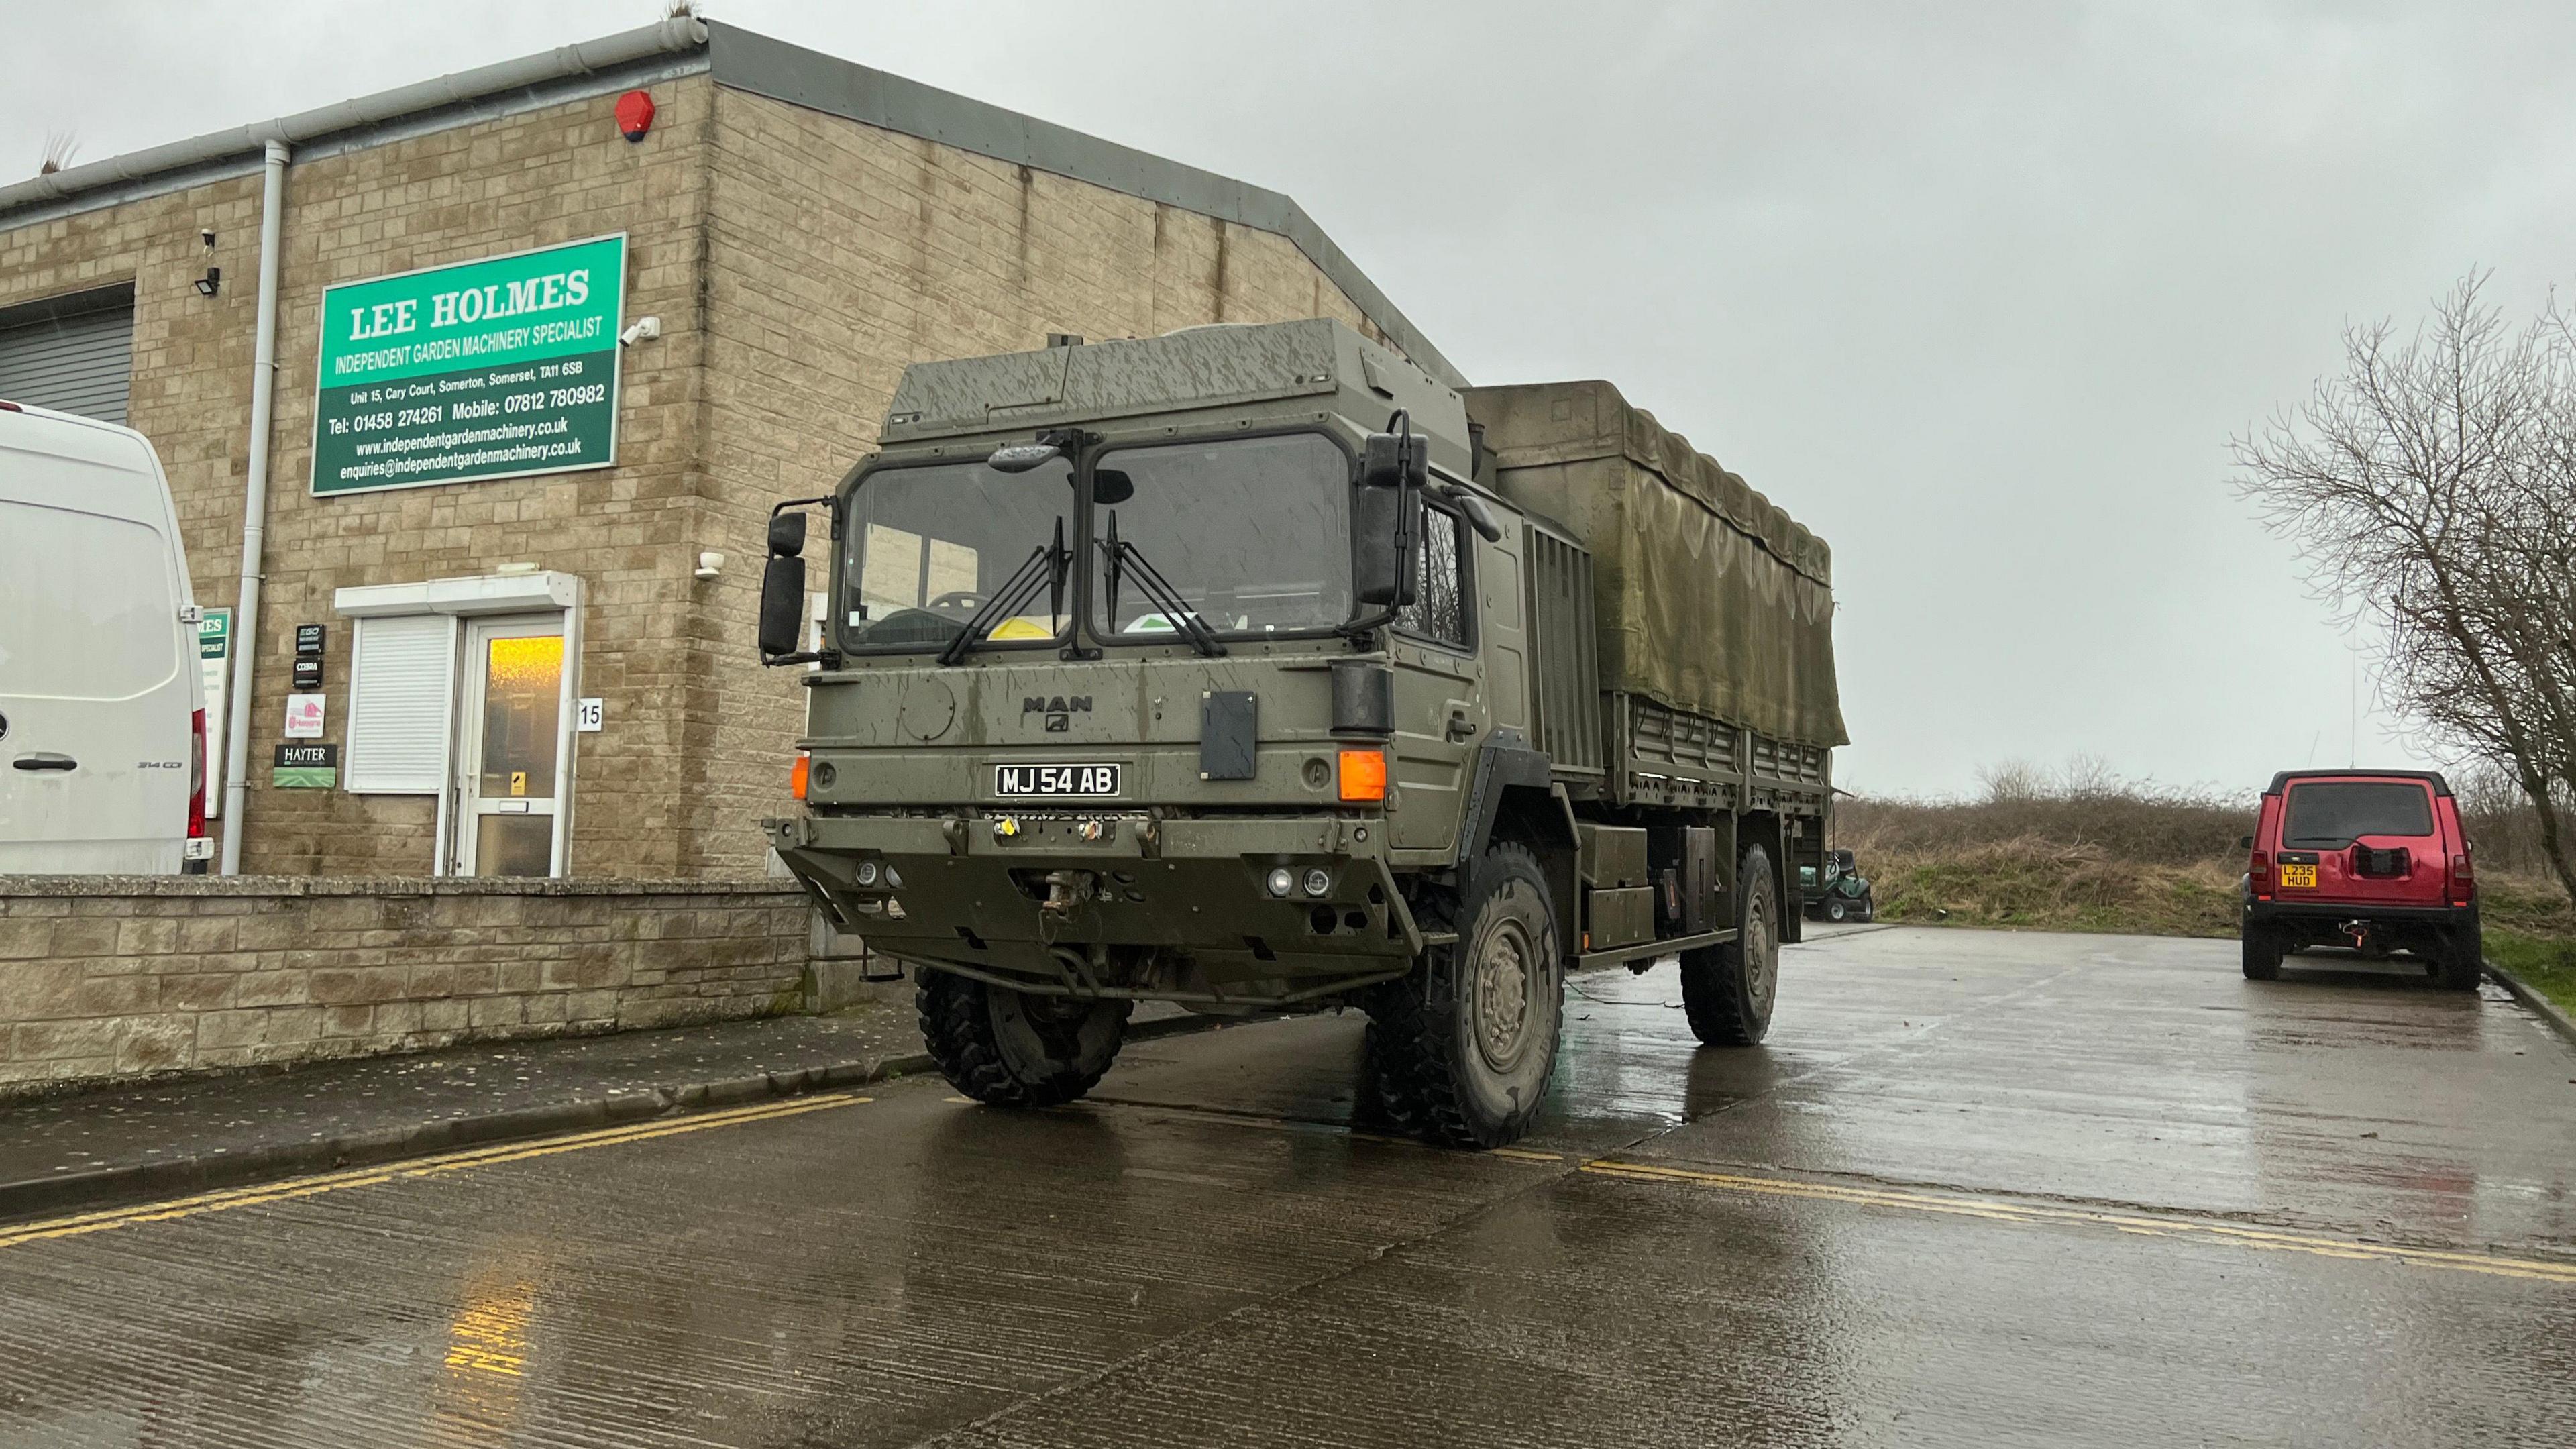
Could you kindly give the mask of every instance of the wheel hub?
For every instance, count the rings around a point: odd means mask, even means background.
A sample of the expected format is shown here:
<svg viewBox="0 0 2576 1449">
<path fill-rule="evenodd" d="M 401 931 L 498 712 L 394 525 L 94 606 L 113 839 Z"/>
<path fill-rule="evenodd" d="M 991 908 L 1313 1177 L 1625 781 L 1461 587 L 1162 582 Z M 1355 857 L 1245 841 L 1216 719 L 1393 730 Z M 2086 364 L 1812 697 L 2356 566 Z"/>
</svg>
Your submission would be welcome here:
<svg viewBox="0 0 2576 1449">
<path fill-rule="evenodd" d="M 1746 994 L 1757 1007 L 1766 1007 L 1775 989 L 1777 961 L 1773 927 L 1765 899 L 1757 895 L 1747 912 L 1741 943 Z"/>
<path fill-rule="evenodd" d="M 1538 973 L 1534 952 L 1520 922 L 1508 920 L 1496 923 L 1478 943 L 1473 986 L 1474 1025 L 1479 1051 L 1493 1071 L 1509 1072 L 1526 1048 L 1533 1008 L 1533 991 Z"/>
</svg>

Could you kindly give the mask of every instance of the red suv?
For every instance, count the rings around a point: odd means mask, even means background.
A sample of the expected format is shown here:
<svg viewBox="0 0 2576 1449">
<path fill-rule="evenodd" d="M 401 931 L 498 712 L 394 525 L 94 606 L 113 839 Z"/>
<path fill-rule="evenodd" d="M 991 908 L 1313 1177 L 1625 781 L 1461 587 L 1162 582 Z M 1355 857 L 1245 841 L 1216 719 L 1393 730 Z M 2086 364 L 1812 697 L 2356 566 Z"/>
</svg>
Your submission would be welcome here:
<svg viewBox="0 0 2576 1449">
<path fill-rule="evenodd" d="M 2347 945 L 2374 959 L 2402 949 L 2425 961 L 2446 988 L 2474 990 L 2482 974 L 2482 944 L 2471 856 L 2451 792 L 2439 773 L 2347 770 L 2285 772 L 2275 777 L 2262 797 L 2256 833 L 2242 841 L 2250 854 L 2241 925 L 2244 976 L 2254 980 L 2276 980 L 2284 954 L 2313 945 Z"/>
</svg>

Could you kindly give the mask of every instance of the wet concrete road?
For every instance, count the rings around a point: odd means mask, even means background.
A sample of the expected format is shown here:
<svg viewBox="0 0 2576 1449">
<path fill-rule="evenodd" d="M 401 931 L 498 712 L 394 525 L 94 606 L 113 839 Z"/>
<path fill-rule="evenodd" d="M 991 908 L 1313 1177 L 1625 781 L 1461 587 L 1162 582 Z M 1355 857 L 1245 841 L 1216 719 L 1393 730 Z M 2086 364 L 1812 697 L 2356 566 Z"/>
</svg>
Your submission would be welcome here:
<svg viewBox="0 0 2576 1449">
<path fill-rule="evenodd" d="M 2576 1053 L 2502 998 L 2451 997 L 2402 974 L 2297 959 L 2281 983 L 2242 982 L 2229 943 L 1879 929 L 1794 949 L 1772 1042 L 1751 1053 L 1694 1050 L 1667 969 L 1579 978 L 1555 1106 L 1521 1149 L 1470 1157 L 1347 1132 L 1357 1019 L 1274 1022 L 1134 1047 L 1091 1104 L 1025 1117 L 960 1105 L 937 1081 L 902 1083 L 64 1222 L 0 1226 L 0 1444 L 196 1445 L 2201 1444 L 2569 1445 L 2576 1416 Z"/>
</svg>

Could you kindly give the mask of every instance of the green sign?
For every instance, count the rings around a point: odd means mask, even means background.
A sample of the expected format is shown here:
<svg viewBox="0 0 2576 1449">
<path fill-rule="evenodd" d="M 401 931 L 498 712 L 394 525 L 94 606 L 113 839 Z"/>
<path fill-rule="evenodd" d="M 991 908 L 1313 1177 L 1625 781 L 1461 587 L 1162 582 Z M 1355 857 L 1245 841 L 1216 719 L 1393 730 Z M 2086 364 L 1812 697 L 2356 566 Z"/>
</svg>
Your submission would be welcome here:
<svg viewBox="0 0 2576 1449">
<path fill-rule="evenodd" d="M 614 462 L 625 237 L 618 235 L 337 286 L 324 292 L 311 492 L 327 495 L 602 467 Z"/>
<path fill-rule="evenodd" d="M 223 608 L 211 608 L 201 611 L 198 629 L 198 638 L 201 660 L 221 660 L 227 658 L 231 616 L 231 610 Z"/>
<path fill-rule="evenodd" d="M 272 787 L 277 788 L 332 788 L 337 782 L 338 748 L 336 743 L 288 743 L 277 744 L 272 773 Z"/>
</svg>

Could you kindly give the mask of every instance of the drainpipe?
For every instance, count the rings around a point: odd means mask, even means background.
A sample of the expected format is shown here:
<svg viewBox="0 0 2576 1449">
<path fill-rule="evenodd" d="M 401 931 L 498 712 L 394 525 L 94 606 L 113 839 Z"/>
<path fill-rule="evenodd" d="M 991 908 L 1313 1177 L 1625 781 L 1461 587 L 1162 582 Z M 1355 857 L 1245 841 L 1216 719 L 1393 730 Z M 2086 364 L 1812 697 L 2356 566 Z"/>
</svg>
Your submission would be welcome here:
<svg viewBox="0 0 2576 1449">
<path fill-rule="evenodd" d="M 230 686 L 220 874 L 239 874 L 244 830 L 260 594 L 264 556 L 265 515 L 276 366 L 275 341 L 279 283 L 283 194 L 290 151 L 283 139 L 266 141 L 260 243 L 253 387 L 238 596 L 232 631 L 236 641 Z"/>
</svg>

